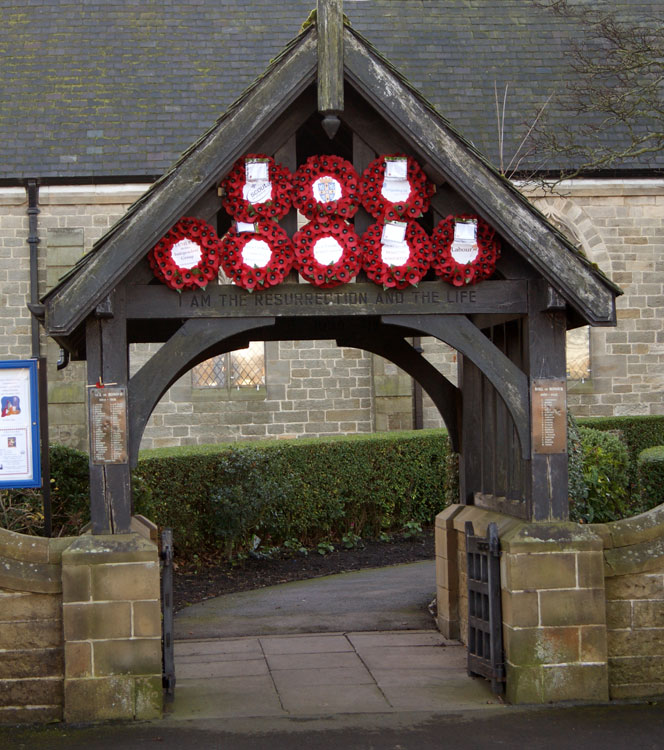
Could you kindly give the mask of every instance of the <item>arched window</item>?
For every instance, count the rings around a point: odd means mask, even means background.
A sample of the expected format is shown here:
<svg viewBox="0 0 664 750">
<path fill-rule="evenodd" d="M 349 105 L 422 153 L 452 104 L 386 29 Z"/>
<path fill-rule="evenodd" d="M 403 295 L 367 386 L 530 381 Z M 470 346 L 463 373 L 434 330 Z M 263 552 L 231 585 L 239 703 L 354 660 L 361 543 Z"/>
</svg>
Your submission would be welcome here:
<svg viewBox="0 0 664 750">
<path fill-rule="evenodd" d="M 196 388 L 243 389 L 248 388 L 257 389 L 265 385 L 265 349 L 264 342 L 251 342 L 248 347 L 214 357 L 205 361 L 193 368 L 192 375 L 192 385 Z"/>
</svg>

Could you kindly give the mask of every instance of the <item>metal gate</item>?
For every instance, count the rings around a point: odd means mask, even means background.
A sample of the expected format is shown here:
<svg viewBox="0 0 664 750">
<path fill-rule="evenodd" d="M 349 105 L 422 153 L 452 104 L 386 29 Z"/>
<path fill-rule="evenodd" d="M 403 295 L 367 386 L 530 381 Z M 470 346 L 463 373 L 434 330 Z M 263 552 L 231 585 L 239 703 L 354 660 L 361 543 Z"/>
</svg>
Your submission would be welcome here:
<svg viewBox="0 0 664 750">
<path fill-rule="evenodd" d="M 490 523 L 487 530 L 487 538 L 475 536 L 472 522 L 466 521 L 465 528 L 467 567 L 468 595 L 468 672 L 472 675 L 480 675 L 491 680 L 492 691 L 500 695 L 504 690 L 505 674 L 502 637 L 502 621 L 500 575 L 500 544 L 496 523 Z"/>
<path fill-rule="evenodd" d="M 173 639 L 173 540 L 172 529 L 167 528 L 162 531 L 161 542 L 161 554 L 162 618 L 162 676 L 166 702 L 172 702 L 174 698 L 175 686 L 174 648 Z"/>
</svg>

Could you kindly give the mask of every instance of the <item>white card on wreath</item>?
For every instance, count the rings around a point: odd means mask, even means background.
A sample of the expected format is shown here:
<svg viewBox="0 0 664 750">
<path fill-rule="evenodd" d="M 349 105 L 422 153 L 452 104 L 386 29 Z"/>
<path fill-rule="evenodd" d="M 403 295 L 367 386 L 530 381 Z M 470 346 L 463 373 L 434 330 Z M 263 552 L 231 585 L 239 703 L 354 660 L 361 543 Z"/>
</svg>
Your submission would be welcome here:
<svg viewBox="0 0 664 750">
<path fill-rule="evenodd" d="M 386 222 L 384 225 L 381 240 L 382 244 L 390 243 L 395 244 L 404 242 L 407 228 L 407 223 L 403 222 Z"/>
<path fill-rule="evenodd" d="M 393 159 L 386 159 L 385 164 L 385 179 L 403 180 L 407 179 L 407 158 L 395 158 Z"/>
<path fill-rule="evenodd" d="M 252 182 L 265 181 L 269 180 L 269 166 L 267 161 L 259 160 L 249 160 L 245 162 L 245 166 L 246 182 Z"/>
</svg>

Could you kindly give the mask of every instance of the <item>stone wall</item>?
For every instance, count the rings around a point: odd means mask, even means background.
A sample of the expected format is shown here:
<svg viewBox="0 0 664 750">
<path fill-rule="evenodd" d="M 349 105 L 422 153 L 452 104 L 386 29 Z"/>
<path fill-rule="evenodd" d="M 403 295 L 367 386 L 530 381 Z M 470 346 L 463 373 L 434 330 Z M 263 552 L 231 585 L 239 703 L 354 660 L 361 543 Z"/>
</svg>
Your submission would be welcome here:
<svg viewBox="0 0 664 750">
<path fill-rule="evenodd" d="M 472 521 L 476 535 L 484 536 L 489 522 L 496 522 L 501 542 L 501 591 L 504 649 L 507 678 L 506 695 L 511 703 L 541 703 L 574 700 L 599 701 L 664 695 L 664 505 L 634 518 L 603 525 L 529 523 L 471 506 L 452 505 L 437 516 L 436 523 L 437 622 L 444 636 L 466 640 L 468 627 L 465 540 L 465 522 Z"/>
<path fill-rule="evenodd" d="M 570 384 L 569 405 L 576 416 L 615 416 L 664 414 L 664 183 L 660 180 L 576 180 L 559 186 L 560 196 L 534 196 L 537 207 L 572 239 L 592 262 L 596 263 L 625 293 L 617 299 L 617 326 L 613 328 L 594 328 L 590 330 L 591 374 L 590 382 Z"/>
<path fill-rule="evenodd" d="M 567 232 L 587 256 L 626 292 L 618 301 L 618 327 L 590 330 L 591 380 L 570 383 L 569 404 L 578 416 L 664 414 L 664 182 L 660 180 L 606 181 L 580 180 L 561 186 L 561 196 L 532 195 L 534 202 L 552 221 Z M 310 436 L 411 427 L 413 423 L 413 385 L 411 379 L 388 361 L 354 350 L 337 348 L 332 341 L 267 343 L 267 383 L 263 391 L 228 394 L 194 389 L 189 373 L 163 397 L 146 431 L 144 447 L 287 436 Z M 145 185 L 49 186 L 40 188 L 40 293 L 46 292 L 143 192 Z M 29 292 L 29 267 L 27 202 L 25 189 L 0 187 L 0 359 L 30 357 L 30 316 L 25 305 Z M 86 448 L 84 363 L 72 363 L 62 371 L 55 370 L 59 347 L 43 340 L 42 347 L 49 359 L 49 415 L 52 441 Z M 428 337 L 421 341 L 424 355 L 454 382 L 456 375 L 455 351 Z M 423 427 L 440 427 L 443 422 L 427 395 L 423 398 Z M 137 349 L 132 356 L 137 364 L 146 351 Z"/>
<path fill-rule="evenodd" d="M 161 667 L 161 621 L 158 553 L 148 525 L 133 518 L 131 526 L 141 533 L 104 537 L 85 535 L 78 538 L 47 539 L 27 536 L 0 529 L 0 723 L 32 723 L 62 720 L 87 721 L 110 719 L 154 718 L 161 714 L 162 700 Z"/>
<path fill-rule="evenodd" d="M 604 549 L 609 669 L 609 688 L 611 698 L 641 698 L 664 694 L 664 504 L 648 512 L 634 518 L 605 525 L 593 525 L 592 529 L 604 539 Z"/>
<path fill-rule="evenodd" d="M 71 543 L 71 539 L 50 540 L 24 536 L 0 528 L 0 723 L 23 723 L 44 722 L 62 719 L 63 705 L 64 645 L 62 625 L 62 590 L 60 568 L 62 549 Z"/>
</svg>

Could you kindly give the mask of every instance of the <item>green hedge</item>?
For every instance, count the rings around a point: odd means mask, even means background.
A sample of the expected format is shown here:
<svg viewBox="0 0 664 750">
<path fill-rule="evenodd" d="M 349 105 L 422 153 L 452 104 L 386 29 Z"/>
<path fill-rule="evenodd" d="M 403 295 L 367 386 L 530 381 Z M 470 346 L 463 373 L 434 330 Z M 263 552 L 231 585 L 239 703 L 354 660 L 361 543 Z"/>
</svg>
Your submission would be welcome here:
<svg viewBox="0 0 664 750">
<path fill-rule="evenodd" d="M 659 416 L 638 416 L 579 418 L 578 422 L 579 426 L 591 428 L 597 430 L 613 432 L 621 439 L 627 448 L 630 459 L 630 480 L 635 487 L 636 479 L 636 469 L 639 455 L 644 449 L 664 444 L 664 415 Z"/>
<path fill-rule="evenodd" d="M 52 527 L 54 536 L 76 535 L 89 519 L 89 461 L 86 453 L 60 445 L 54 444 L 49 447 Z M 0 492 L 0 526 L 17 532 L 33 534 L 43 534 L 43 501 L 41 489 L 16 489 Z"/>
<path fill-rule="evenodd" d="M 637 479 L 639 491 L 640 512 L 644 512 L 664 502 L 664 444 L 643 450 L 638 456 L 637 471 Z"/>
<path fill-rule="evenodd" d="M 430 523 L 446 503 L 446 468 L 449 452 L 447 435 L 439 430 L 359 436 L 349 439 L 284 441 L 208 449 L 200 451 L 173 449 L 167 455 L 143 457 L 135 473 L 149 488 L 151 494 L 135 507 L 160 525 L 172 526 L 179 554 L 186 555 L 223 549 L 228 553 L 242 551 L 255 545 L 258 537 L 263 547 L 296 540 L 307 547 L 315 546 L 319 541 L 340 539 L 349 532 L 362 536 L 376 536 L 382 531 L 397 530 L 409 522 Z"/>
<path fill-rule="evenodd" d="M 569 489 L 571 520 L 587 523 L 602 523 L 617 520 L 631 514 L 631 503 L 629 489 L 629 455 L 627 449 L 619 437 L 611 433 L 583 427 L 578 429 L 582 459 L 581 477 L 573 469 L 575 463 L 571 462 Z"/>
</svg>

